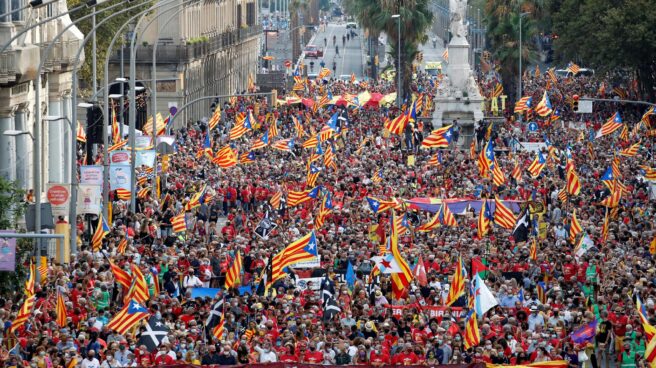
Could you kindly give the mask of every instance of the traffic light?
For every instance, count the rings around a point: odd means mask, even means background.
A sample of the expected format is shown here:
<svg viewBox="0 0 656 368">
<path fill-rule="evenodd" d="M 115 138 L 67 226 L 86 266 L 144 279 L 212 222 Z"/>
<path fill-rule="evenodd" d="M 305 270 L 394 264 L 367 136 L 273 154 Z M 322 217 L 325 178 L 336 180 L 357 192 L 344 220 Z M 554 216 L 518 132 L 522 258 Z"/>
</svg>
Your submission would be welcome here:
<svg viewBox="0 0 656 368">
<path fill-rule="evenodd" d="M 573 95 L 573 100 L 572 107 L 574 112 L 578 112 L 579 110 L 579 96 L 577 95 Z"/>
</svg>

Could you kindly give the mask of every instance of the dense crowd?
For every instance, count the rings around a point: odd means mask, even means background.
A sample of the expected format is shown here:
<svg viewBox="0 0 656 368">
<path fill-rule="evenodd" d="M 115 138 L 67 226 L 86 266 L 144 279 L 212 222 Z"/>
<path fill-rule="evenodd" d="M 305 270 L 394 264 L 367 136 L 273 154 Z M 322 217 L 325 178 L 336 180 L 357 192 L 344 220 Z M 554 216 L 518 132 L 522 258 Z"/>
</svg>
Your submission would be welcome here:
<svg viewBox="0 0 656 368">
<path fill-rule="evenodd" d="M 280 133 L 270 142 L 297 137 L 291 153 L 268 147 L 254 150 L 255 160 L 226 169 L 220 168 L 203 153 L 208 124 L 196 123 L 174 132 L 177 150 L 162 173 L 161 196 L 151 193 L 137 200 L 137 212 L 112 192 L 113 210 L 111 229 L 96 252 L 89 243 L 94 228 L 79 228 L 79 251 L 68 264 L 49 264 L 47 278 L 36 285 L 36 308 L 26 323 L 13 333 L 8 332 L 25 297 L 22 291 L 4 297 L 0 313 L 5 328 L 2 357 L 6 366 L 107 368 L 181 363 L 226 365 L 274 362 L 299 362 L 336 365 L 353 364 L 453 364 L 479 362 L 514 365 L 565 359 L 570 367 L 644 366 L 647 340 L 635 303 L 640 296 L 651 324 L 656 308 L 656 269 L 649 246 L 654 236 L 654 191 L 638 165 L 653 166 L 653 139 L 642 138 L 640 151 L 634 157 L 617 157 L 616 147 L 639 141 L 656 122 L 648 116 L 641 130 L 633 129 L 642 114 L 624 115 L 632 135 L 624 142 L 616 134 L 589 141 L 590 132 L 622 106 L 606 106 L 577 126 L 561 119 L 534 132 L 511 117 L 470 127 L 454 120 L 459 139 L 439 151 L 440 159 L 429 162 L 438 151 L 417 148 L 433 127 L 416 118 L 400 136 L 384 132 L 385 120 L 400 115 L 395 106 L 322 106 L 315 110 L 302 104 L 267 104 L 267 100 L 244 97 L 219 103 L 223 112 L 218 126 L 210 131 L 213 153 L 230 144 L 241 155 L 275 123 Z M 518 202 L 522 212 L 531 201 L 536 225 L 536 254 L 532 254 L 531 241 L 515 242 L 511 230 L 495 226 L 484 237 L 477 233 L 478 212 L 469 207 L 455 214 L 458 227 L 441 226 L 429 232 L 413 231 L 435 215 L 406 204 L 375 214 L 365 197 L 405 200 L 424 198 L 473 200 L 497 197 Z M 117 283 L 109 261 L 132 275 L 137 266 L 148 280 L 150 298 L 143 306 L 169 330 L 153 349 L 143 344 L 148 320 L 120 335 L 106 326 L 124 306 L 127 289 Z M 287 193 L 313 188 L 306 183 L 307 162 L 317 149 L 302 148 L 302 143 L 318 133 L 336 112 L 341 117 L 341 134 L 321 143 L 323 150 L 335 152 L 334 167 L 321 159 L 313 162 L 322 168 L 316 183 L 332 196 L 334 207 L 321 226 L 316 226 L 320 198 L 293 207 L 284 203 Z M 466 280 L 474 280 L 474 263 L 499 304 L 479 317 L 480 344 L 465 348 L 467 311 L 470 307 L 469 288 L 453 305 L 443 307 L 460 258 L 467 271 Z M 377 273 L 372 258 L 386 252 L 379 247 L 389 238 L 392 212 L 408 219 L 407 231 L 398 236 L 402 256 L 412 268 L 415 278 L 400 296 L 393 294 L 390 275 Z M 268 288 L 262 286 L 272 257 L 287 245 L 314 230 L 316 236 L 320 267 L 288 269 L 288 275 Z M 393 85 L 383 81 L 364 84 L 330 79 L 328 83 L 305 90 L 314 96 L 393 92 Z M 625 187 L 618 207 L 610 212 L 599 204 L 611 191 L 601 180 L 616 156 L 620 181 Z M 497 185 L 478 171 L 477 156 L 487 142 L 492 142 L 505 181 Z M 543 141 L 547 136 L 551 145 L 542 149 L 549 162 L 537 178 L 526 171 L 537 155 L 515 143 Z M 583 186 L 579 195 L 560 198 L 569 153 Z M 243 138 L 228 140 L 236 114 L 251 111 L 257 123 Z M 423 116 L 431 117 L 431 92 L 439 81 L 420 73 L 412 88 L 425 96 Z M 573 78 L 555 85 L 563 96 L 581 93 L 593 82 L 585 78 Z M 225 276 L 239 253 L 244 260 L 239 288 L 224 289 Z M 538 102 L 544 88 L 544 77 L 527 79 L 526 88 Z M 62 295 L 66 306 L 66 326 L 56 324 L 56 296 Z M 322 296 L 330 284 L 339 313 L 329 314 Z M 596 320 L 596 332 L 582 341 L 570 335 Z M 574 209 L 584 231 L 574 239 L 568 238 Z M 213 312 L 219 312 L 224 328 L 220 341 L 213 335 Z M 186 212 L 185 207 L 202 188 L 207 188 L 203 203 Z M 185 232 L 173 232 L 172 219 L 185 212 Z M 276 224 L 265 237 L 255 231 L 264 218 Z M 300 139 L 291 116 L 297 116 L 306 134 Z M 209 296 L 193 298 L 194 291 L 221 288 Z M 555 108 L 565 109 L 565 97 L 551 100 Z M 274 208 L 271 198 L 282 192 L 281 208 Z M 579 251 L 582 240 L 594 242 L 586 252 Z M 607 236 L 602 231 L 605 216 L 609 217 Z M 519 175 L 510 175 L 518 165 Z"/>
</svg>

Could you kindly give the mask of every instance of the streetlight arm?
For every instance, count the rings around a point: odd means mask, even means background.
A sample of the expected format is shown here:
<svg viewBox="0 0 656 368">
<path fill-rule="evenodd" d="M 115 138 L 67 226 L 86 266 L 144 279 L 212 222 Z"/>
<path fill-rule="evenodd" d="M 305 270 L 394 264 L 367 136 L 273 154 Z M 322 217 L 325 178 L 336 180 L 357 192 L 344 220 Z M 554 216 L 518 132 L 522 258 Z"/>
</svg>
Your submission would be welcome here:
<svg viewBox="0 0 656 368">
<path fill-rule="evenodd" d="M 5 18 L 3 17 L 9 16 L 13 14 L 30 8 L 35 9 L 40 8 L 44 6 L 52 4 L 57 2 L 59 0 L 53 0 L 46 2 L 41 1 L 43 0 L 32 0 L 26 5 L 22 7 L 0 15 L 0 18 Z"/>
<path fill-rule="evenodd" d="M 201 97 L 188 102 L 179 108 L 178 109 L 175 115 L 171 116 L 170 125 L 173 126 L 176 117 L 184 110 L 191 105 L 201 101 L 212 99 L 224 98 L 228 98 L 236 96 L 242 97 L 257 96 L 272 96 L 272 92 L 260 92 L 256 93 L 236 94 L 219 95 Z"/>
</svg>

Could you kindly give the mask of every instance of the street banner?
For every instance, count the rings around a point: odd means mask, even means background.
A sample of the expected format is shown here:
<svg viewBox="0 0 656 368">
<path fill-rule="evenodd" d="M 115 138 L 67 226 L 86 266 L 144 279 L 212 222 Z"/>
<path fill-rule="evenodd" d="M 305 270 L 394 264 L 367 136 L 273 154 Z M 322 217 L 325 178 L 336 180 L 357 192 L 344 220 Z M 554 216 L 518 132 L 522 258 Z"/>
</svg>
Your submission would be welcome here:
<svg viewBox="0 0 656 368">
<path fill-rule="evenodd" d="M 131 174 L 130 165 L 120 164 L 118 165 L 111 165 L 109 168 L 109 176 L 110 188 L 111 190 L 122 189 L 130 190 L 131 182 Z"/>
<path fill-rule="evenodd" d="M 416 303 L 415 304 L 405 305 L 383 305 L 391 311 L 393 317 L 398 319 L 402 317 L 404 309 L 408 309 L 413 308 L 421 310 L 429 316 L 429 319 L 434 318 L 442 318 L 446 310 L 449 309 L 452 316 L 456 318 L 462 318 L 466 313 L 462 307 L 434 306 L 422 306 Z"/>
<path fill-rule="evenodd" d="M 100 185 L 86 184 L 80 184 L 78 187 L 77 210 L 77 214 L 92 214 L 97 215 L 101 212 L 102 196 L 102 190 Z"/>
<path fill-rule="evenodd" d="M 137 150 L 142 149 L 146 149 L 152 145 L 152 141 L 150 136 L 138 136 L 136 137 L 135 138 L 135 146 Z"/>
<path fill-rule="evenodd" d="M 304 268 L 315 268 L 320 267 L 320 264 L 321 256 L 316 256 L 313 260 L 302 262 L 296 263 L 291 266 L 291 267 L 295 269 Z"/>
<path fill-rule="evenodd" d="M 103 185 L 103 166 L 97 165 L 84 165 L 80 167 L 80 184 L 84 184 Z"/>
<path fill-rule="evenodd" d="M 142 151 L 135 151 L 135 167 L 139 168 L 140 166 L 154 167 L 156 155 L 156 150 L 146 150 Z"/>
<path fill-rule="evenodd" d="M 53 216 L 64 216 L 68 215 L 70 206 L 70 184 L 47 183 L 47 197 L 48 201 L 51 205 L 52 212 Z"/>
<path fill-rule="evenodd" d="M 15 272 L 16 260 L 16 238 L 0 238 L 0 271 L 6 271 Z M 7 234 L 11 234 L 16 232 L 11 230 L 0 230 L 0 233 Z"/>
<path fill-rule="evenodd" d="M 118 150 L 120 151 L 115 151 L 109 152 L 110 154 L 110 164 L 130 164 L 130 151 L 124 150 Z"/>
<path fill-rule="evenodd" d="M 296 288 L 300 291 L 304 291 L 308 289 L 313 290 L 320 290 L 321 286 L 321 283 L 323 279 L 322 277 L 312 277 L 310 278 L 300 278 L 296 280 Z"/>
</svg>

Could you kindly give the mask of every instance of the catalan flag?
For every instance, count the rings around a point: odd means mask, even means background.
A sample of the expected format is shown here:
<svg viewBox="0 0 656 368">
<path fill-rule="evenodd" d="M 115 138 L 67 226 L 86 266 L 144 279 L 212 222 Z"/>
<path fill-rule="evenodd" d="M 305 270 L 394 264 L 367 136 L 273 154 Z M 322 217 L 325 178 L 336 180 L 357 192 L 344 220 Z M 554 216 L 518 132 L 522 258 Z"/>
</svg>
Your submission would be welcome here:
<svg viewBox="0 0 656 368">
<path fill-rule="evenodd" d="M 494 163 L 492 167 L 492 176 L 493 182 L 496 186 L 500 186 L 504 184 L 506 179 L 505 175 L 502 170 L 495 157 Z"/>
<path fill-rule="evenodd" d="M 379 183 L 384 179 L 383 174 L 383 169 L 378 169 L 371 178 L 371 181 L 374 183 Z"/>
<path fill-rule="evenodd" d="M 41 264 L 39 265 L 37 270 L 40 276 L 41 283 L 44 284 L 48 282 L 48 258 L 45 256 L 41 256 Z"/>
<path fill-rule="evenodd" d="M 546 165 L 546 160 L 541 152 L 538 152 L 537 156 L 527 169 L 533 178 L 537 178 L 539 176 Z"/>
<path fill-rule="evenodd" d="M 137 194 L 137 198 L 143 199 L 147 198 L 151 190 L 151 188 L 150 187 L 146 187 L 140 189 Z"/>
<path fill-rule="evenodd" d="M 453 214 L 446 203 L 443 202 L 443 204 L 441 208 L 442 212 L 442 224 L 449 227 L 457 227 L 458 225 L 456 220 Z"/>
<path fill-rule="evenodd" d="M 530 108 L 532 100 L 532 97 L 528 96 L 524 96 L 526 97 L 522 97 L 519 101 L 517 101 L 514 108 L 514 112 L 517 113 L 522 113 L 526 111 Z"/>
<path fill-rule="evenodd" d="M 112 139 L 114 143 L 119 142 L 122 138 L 120 135 L 119 125 L 118 122 L 116 109 L 114 106 L 112 109 Z"/>
<path fill-rule="evenodd" d="M 298 263 L 303 262 L 311 261 L 316 259 L 318 253 L 317 251 L 318 245 L 314 231 L 296 240 L 288 245 L 272 258 L 272 278 L 266 282 L 270 286 L 276 281 L 284 277 L 286 272 L 282 271 L 287 267 L 292 266 Z"/>
<path fill-rule="evenodd" d="M 226 169 L 224 168 L 229 168 L 237 165 L 238 161 L 238 157 L 236 152 L 230 145 L 226 145 L 226 146 L 220 149 L 214 156 L 212 162 L 216 164 L 220 167 Z"/>
<path fill-rule="evenodd" d="M 114 262 L 110 261 L 110 268 L 115 280 L 119 285 L 123 286 L 124 290 L 129 290 L 131 283 L 131 276 L 127 272 L 117 265 Z"/>
<path fill-rule="evenodd" d="M 12 333 L 19 329 L 29 319 L 33 312 L 36 300 L 35 294 L 30 296 L 26 297 L 23 303 L 9 329 L 9 332 Z"/>
<path fill-rule="evenodd" d="M 132 283 L 130 288 L 126 296 L 128 300 L 132 299 L 140 303 L 144 303 L 148 301 L 149 297 L 148 283 L 147 283 L 143 274 L 140 268 L 135 264 L 131 264 L 132 278 Z"/>
<path fill-rule="evenodd" d="M 36 279 L 36 265 L 32 262 L 30 260 L 30 263 L 28 271 L 28 277 L 25 284 L 25 289 L 24 291 L 26 296 L 29 297 L 33 295 L 35 295 Z"/>
<path fill-rule="evenodd" d="M 506 229 L 514 229 L 515 224 L 517 219 L 512 210 L 505 206 L 501 200 L 499 200 L 498 196 L 495 196 L 495 203 L 494 222 L 499 226 Z"/>
<path fill-rule="evenodd" d="M 421 146 L 423 148 L 447 148 L 451 142 L 453 137 L 453 129 L 452 124 L 448 126 L 442 127 L 435 130 L 422 141 Z"/>
<path fill-rule="evenodd" d="M 572 62 L 571 61 L 568 65 L 566 70 L 570 72 L 574 75 L 577 75 L 580 71 L 580 67 L 576 64 Z"/>
<path fill-rule="evenodd" d="M 322 227 L 325 221 L 326 216 L 331 213 L 334 207 L 332 200 L 332 196 L 329 192 L 324 195 L 320 209 L 315 221 L 314 225 L 317 229 Z"/>
<path fill-rule="evenodd" d="M 452 278 L 448 295 L 445 304 L 449 306 L 456 302 L 465 292 L 465 279 L 467 275 L 466 270 L 462 261 L 462 257 L 459 256 L 457 265 Z"/>
<path fill-rule="evenodd" d="M 255 153 L 252 151 L 248 151 L 250 152 L 245 152 L 240 155 L 239 158 L 239 163 L 242 164 L 247 164 L 255 162 Z"/>
<path fill-rule="evenodd" d="M 440 215 L 442 211 L 441 207 L 440 209 L 427 223 L 423 224 L 415 229 L 416 231 L 421 232 L 428 232 L 439 227 L 440 225 Z M 447 206 L 444 203 L 442 207 Z"/>
<path fill-rule="evenodd" d="M 311 200 L 317 198 L 319 193 L 320 187 L 313 187 L 315 188 L 302 191 L 289 191 L 287 198 L 287 207 L 293 207 Z"/>
<path fill-rule="evenodd" d="M 575 170 L 573 161 L 568 159 L 566 166 L 566 179 L 567 181 L 566 185 L 568 194 L 573 195 L 579 195 L 581 188 L 579 177 Z"/>
<path fill-rule="evenodd" d="M 238 251 L 233 262 L 231 266 L 226 274 L 225 283 L 225 288 L 228 289 L 233 288 L 241 284 L 242 260 L 241 253 Z"/>
<path fill-rule="evenodd" d="M 477 229 L 479 238 L 483 238 L 486 234 L 487 235 L 490 229 L 490 224 L 493 219 L 493 217 L 491 213 L 489 204 L 487 204 L 487 199 L 483 199 L 479 216 L 477 224 Z"/>
<path fill-rule="evenodd" d="M 64 298 L 62 293 L 58 291 L 57 295 L 56 310 L 56 323 L 61 327 L 66 327 L 67 323 L 67 313 Z"/>
<path fill-rule="evenodd" d="M 552 113 L 553 109 L 548 95 L 546 91 L 545 91 L 541 100 L 537 105 L 535 109 L 535 111 L 539 116 L 543 117 L 547 116 Z"/>
<path fill-rule="evenodd" d="M 428 162 L 428 165 L 435 166 L 439 166 L 443 164 L 443 156 L 441 151 L 438 151 L 435 155 L 431 156 L 431 157 Z"/>
<path fill-rule="evenodd" d="M 286 152 L 292 152 L 292 150 L 294 146 L 294 139 L 292 138 L 288 138 L 286 139 L 280 140 L 276 142 L 272 145 L 273 148 Z"/>
<path fill-rule="evenodd" d="M 117 188 L 116 191 L 117 198 L 120 200 L 129 201 L 131 198 L 131 194 L 130 190 L 125 189 L 121 188 Z"/>
<path fill-rule="evenodd" d="M 655 180 L 656 182 L 656 169 L 653 169 L 645 165 L 640 165 L 639 167 L 645 172 L 644 177 L 646 180 L 654 182 Z"/>
<path fill-rule="evenodd" d="M 104 219 L 101 212 L 98 220 L 95 231 L 92 237 L 91 242 L 92 247 L 94 252 L 96 252 L 100 250 L 102 246 L 102 240 L 109 234 L 110 230 L 109 226 Z"/>
<path fill-rule="evenodd" d="M 582 227 L 576 216 L 576 210 L 574 209 L 572 213 L 572 218 L 570 224 L 569 237 L 569 241 L 573 244 L 577 236 L 581 233 L 583 232 Z"/>
<path fill-rule="evenodd" d="M 622 119 L 619 112 L 615 112 L 606 122 L 597 133 L 596 137 L 598 138 L 607 135 L 611 134 L 619 129 L 623 127 Z"/>
<path fill-rule="evenodd" d="M 641 143 L 640 141 L 636 143 L 635 143 L 619 152 L 620 155 L 626 157 L 633 157 L 637 155 L 640 148 Z"/>
<path fill-rule="evenodd" d="M 318 79 L 323 79 L 330 76 L 332 73 L 330 69 L 323 67 L 325 68 L 321 68 L 320 72 L 318 74 Z"/>
<path fill-rule="evenodd" d="M 239 138 L 252 129 L 252 124 L 254 120 L 253 115 L 252 117 L 252 112 L 249 111 L 247 115 L 246 113 L 243 118 L 238 119 L 234 126 L 230 129 L 229 138 L 230 140 L 234 140 Z"/>
<path fill-rule="evenodd" d="M 558 194 L 558 199 L 562 202 L 566 202 L 568 199 L 567 187 L 565 187 L 561 189 Z"/>
<path fill-rule="evenodd" d="M 186 232 L 187 228 L 185 217 L 185 213 L 181 211 L 181 213 L 171 218 L 172 229 L 173 233 Z"/>
<path fill-rule="evenodd" d="M 537 254 L 538 248 L 537 241 L 535 237 L 533 237 L 531 241 L 531 245 L 529 255 L 529 259 L 533 261 L 536 261 L 537 259 Z"/>
<path fill-rule="evenodd" d="M 319 176 L 322 170 L 321 167 L 317 166 L 313 164 L 310 164 L 310 167 L 307 174 L 306 180 L 306 184 L 311 187 L 314 187 Z"/>
<path fill-rule="evenodd" d="M 251 149 L 252 150 L 263 148 L 268 146 L 269 144 L 269 131 L 266 131 L 263 136 L 255 141 L 252 146 Z"/>
<path fill-rule="evenodd" d="M 557 77 L 555 73 L 555 68 L 551 68 L 547 70 L 547 75 L 551 81 L 554 85 L 558 83 L 558 81 Z"/>
<path fill-rule="evenodd" d="M 121 141 L 117 142 L 113 145 L 108 148 L 108 152 L 119 150 L 126 146 L 128 142 L 127 138 L 126 140 Z"/>
<path fill-rule="evenodd" d="M 399 266 L 401 272 L 392 274 L 391 279 L 393 293 L 396 298 L 400 299 L 405 291 L 409 286 L 413 278 L 412 270 L 401 254 L 398 247 L 398 240 L 399 228 L 396 219 L 396 215 L 392 212 L 391 222 L 390 245 L 390 249 L 394 259 Z"/>
<path fill-rule="evenodd" d="M 540 302 L 544 305 L 547 301 L 546 292 L 546 285 L 544 281 L 541 281 L 537 283 L 536 288 L 536 293 Z"/>
<path fill-rule="evenodd" d="M 520 167 L 519 163 L 516 159 L 515 162 L 515 164 L 513 169 L 511 173 L 511 177 L 513 177 L 517 182 L 521 182 L 522 178 L 522 171 Z"/>
<path fill-rule="evenodd" d="M 278 136 L 279 135 L 279 131 L 277 125 L 277 121 L 275 120 L 274 119 L 268 129 L 268 138 L 274 138 Z"/>
<path fill-rule="evenodd" d="M 491 97 L 497 98 L 501 96 L 503 93 L 503 87 L 501 83 L 496 83 L 496 84 L 493 91 L 492 90 L 492 95 Z"/>
<path fill-rule="evenodd" d="M 611 194 L 602 200 L 599 204 L 605 207 L 610 208 L 614 208 L 618 206 L 621 198 L 622 191 L 621 187 L 617 186 L 617 182 L 612 189 L 611 187 Z"/>
<path fill-rule="evenodd" d="M 334 146 L 331 144 L 325 152 L 324 157 L 324 166 L 327 168 L 331 168 L 336 171 L 337 167 L 335 160 Z"/>
<path fill-rule="evenodd" d="M 203 143 L 202 149 L 198 152 L 197 158 L 202 157 L 203 154 L 212 159 L 213 155 L 210 131 L 208 131 L 205 136 Z"/>
<path fill-rule="evenodd" d="M 401 114 L 395 118 L 391 120 L 387 120 L 384 125 L 389 132 L 393 134 L 399 135 L 403 134 L 403 133 L 408 122 L 408 117 L 405 112 L 401 112 Z"/>
<path fill-rule="evenodd" d="M 122 335 L 135 326 L 142 320 L 151 315 L 146 308 L 145 308 L 135 300 L 130 300 L 113 318 L 107 325 L 109 329 L 113 330 Z"/>
<path fill-rule="evenodd" d="M 622 131 L 621 131 L 619 136 L 620 140 L 624 141 L 628 141 L 629 139 L 629 133 L 628 126 L 625 124 L 623 124 L 623 126 Z"/>
<path fill-rule="evenodd" d="M 304 142 L 303 141 L 302 147 L 305 148 L 316 148 L 319 143 L 319 139 L 320 140 L 318 135 L 311 137 Z"/>
<path fill-rule="evenodd" d="M 656 334 L 656 329 L 649 321 L 646 309 L 639 295 L 636 294 L 636 299 L 635 303 L 639 318 L 640 318 L 643 329 L 647 338 L 647 340 L 651 340 Z"/>
<path fill-rule="evenodd" d="M 392 201 L 388 201 L 382 200 L 372 197 L 366 197 L 366 199 L 370 207 L 374 213 L 375 214 L 377 214 L 396 207 L 396 202 Z"/>
<path fill-rule="evenodd" d="M 477 316 L 475 310 L 471 309 L 468 313 L 466 317 L 465 323 L 464 346 L 465 350 L 477 347 L 480 343 L 480 331 L 478 327 Z"/>
<path fill-rule="evenodd" d="M 448 56 L 449 58 L 448 48 L 446 48 L 443 53 L 442 56 L 442 57 L 445 61 L 446 62 L 448 63 Z"/>
<path fill-rule="evenodd" d="M 279 191 L 275 193 L 270 200 L 270 203 L 273 209 L 276 210 L 280 208 L 280 205 L 282 197 L 282 192 Z"/>
<path fill-rule="evenodd" d="M 644 357 L 645 361 L 647 362 L 649 367 L 653 367 L 656 361 L 656 338 L 653 337 L 647 341 Z"/>
<path fill-rule="evenodd" d="M 218 124 L 220 121 L 221 113 L 221 109 L 220 105 L 217 104 L 217 105 L 212 116 L 208 122 L 208 131 L 212 131 Z"/>
<path fill-rule="evenodd" d="M 477 162 L 480 174 L 483 177 L 489 177 L 489 173 L 492 166 L 495 160 L 494 153 L 494 146 L 491 138 L 486 144 L 484 149 L 479 153 Z"/>
<path fill-rule="evenodd" d="M 87 141 L 86 133 L 82 125 L 78 120 L 77 124 L 76 135 L 76 140 L 83 143 L 86 143 Z"/>
</svg>

